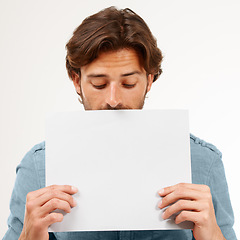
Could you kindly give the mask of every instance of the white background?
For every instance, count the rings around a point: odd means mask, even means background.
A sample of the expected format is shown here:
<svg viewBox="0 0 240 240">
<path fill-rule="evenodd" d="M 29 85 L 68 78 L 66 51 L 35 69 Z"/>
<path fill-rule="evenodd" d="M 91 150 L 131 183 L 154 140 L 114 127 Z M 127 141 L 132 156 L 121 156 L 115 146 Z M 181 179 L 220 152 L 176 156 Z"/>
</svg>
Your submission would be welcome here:
<svg viewBox="0 0 240 240">
<path fill-rule="evenodd" d="M 238 238 L 240 237 L 239 176 L 239 152 L 240 116 L 239 112 L 240 94 L 240 72 L 239 67 L 240 43 L 240 0 L 204 0 L 200 1 L 188 0 L 177 0 L 165 1 L 161 0 L 135 1 L 124 0 L 118 1 L 109 0 L 105 1 L 89 0 L 85 2 L 77 0 L 50 0 L 33 1 L 27 0 L 12 0 L 6 1 L 0 0 L 0 176 L 1 202 L 0 237 L 2 238 L 7 228 L 6 220 L 9 214 L 9 201 L 15 178 L 15 168 L 27 151 L 34 145 L 44 140 L 45 132 L 45 117 L 47 113 L 54 111 L 77 110 L 82 109 L 77 100 L 77 96 L 65 70 L 65 45 L 71 36 L 73 31 L 85 17 L 111 5 L 115 5 L 121 8 L 129 7 L 143 17 L 158 40 L 158 44 L 164 55 L 163 74 L 154 84 L 146 102 L 145 108 L 184 108 L 190 110 L 190 129 L 193 134 L 217 146 L 222 152 L 233 207 L 235 214 L 235 229 Z"/>
</svg>

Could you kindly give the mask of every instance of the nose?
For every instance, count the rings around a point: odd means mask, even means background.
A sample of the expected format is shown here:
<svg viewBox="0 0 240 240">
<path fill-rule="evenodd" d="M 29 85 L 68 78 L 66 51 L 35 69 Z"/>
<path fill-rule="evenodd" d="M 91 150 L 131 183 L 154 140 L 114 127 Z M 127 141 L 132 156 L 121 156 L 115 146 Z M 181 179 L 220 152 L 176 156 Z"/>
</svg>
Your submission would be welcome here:
<svg viewBox="0 0 240 240">
<path fill-rule="evenodd" d="M 106 101 L 106 102 L 110 107 L 115 108 L 120 105 L 121 105 L 120 94 L 119 90 L 116 84 L 114 83 L 113 83 L 109 86 L 109 90 L 108 95 Z"/>
</svg>

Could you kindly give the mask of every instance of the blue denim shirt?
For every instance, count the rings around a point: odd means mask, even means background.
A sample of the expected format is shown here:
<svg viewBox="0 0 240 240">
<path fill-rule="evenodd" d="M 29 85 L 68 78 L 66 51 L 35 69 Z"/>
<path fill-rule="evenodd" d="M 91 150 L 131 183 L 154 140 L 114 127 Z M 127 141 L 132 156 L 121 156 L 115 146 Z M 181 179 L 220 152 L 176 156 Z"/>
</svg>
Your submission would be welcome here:
<svg viewBox="0 0 240 240">
<path fill-rule="evenodd" d="M 191 161 L 192 167 L 192 182 L 196 184 L 204 184 L 209 186 L 211 190 L 212 196 L 217 222 L 225 238 L 231 240 L 236 239 L 234 231 L 232 227 L 234 222 L 233 212 L 229 197 L 228 188 L 223 165 L 221 158 L 223 157 L 218 149 L 214 146 L 199 139 L 190 134 Z M 18 239 L 22 230 L 24 220 L 26 197 L 27 193 L 45 187 L 45 143 L 43 142 L 33 147 L 25 156 L 16 169 L 17 174 L 15 183 L 10 202 L 10 215 L 8 219 L 8 226 L 9 228 L 3 239 L 6 240 L 11 240 Z M 167 240 L 174 239 L 180 240 L 185 239 L 194 239 L 191 230 L 166 230 L 150 231 L 113 231 L 91 232 L 73 232 L 49 233 L 50 239 L 56 239 L 61 240 L 66 239 L 97 240 L 113 240 L 117 239 L 128 240 L 148 240 L 163 239 Z"/>
</svg>

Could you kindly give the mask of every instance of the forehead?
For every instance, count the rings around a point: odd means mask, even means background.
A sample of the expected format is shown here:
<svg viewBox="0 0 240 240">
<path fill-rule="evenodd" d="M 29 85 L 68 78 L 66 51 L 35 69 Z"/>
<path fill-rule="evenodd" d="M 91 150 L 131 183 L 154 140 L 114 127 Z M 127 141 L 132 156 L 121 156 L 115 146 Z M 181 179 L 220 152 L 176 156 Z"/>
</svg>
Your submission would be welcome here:
<svg viewBox="0 0 240 240">
<path fill-rule="evenodd" d="M 85 72 L 86 73 L 94 71 L 124 71 L 140 71 L 145 72 L 144 68 L 143 68 L 141 63 L 140 58 L 136 51 L 132 49 L 122 49 L 120 50 L 108 52 L 102 52 L 94 61 L 87 65 L 81 68 L 81 72 Z"/>
</svg>

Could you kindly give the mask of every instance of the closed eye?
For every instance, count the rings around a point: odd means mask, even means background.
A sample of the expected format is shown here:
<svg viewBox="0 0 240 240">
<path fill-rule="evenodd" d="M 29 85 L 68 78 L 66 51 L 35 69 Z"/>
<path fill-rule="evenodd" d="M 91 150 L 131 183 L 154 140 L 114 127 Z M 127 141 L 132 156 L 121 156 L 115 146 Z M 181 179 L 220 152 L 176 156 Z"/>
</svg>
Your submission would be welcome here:
<svg viewBox="0 0 240 240">
<path fill-rule="evenodd" d="M 123 84 L 123 86 L 127 88 L 131 88 L 135 87 L 136 84 Z"/>
<path fill-rule="evenodd" d="M 102 89 L 106 87 L 106 84 L 101 84 L 103 85 L 93 85 L 94 88 L 98 89 Z"/>
</svg>

